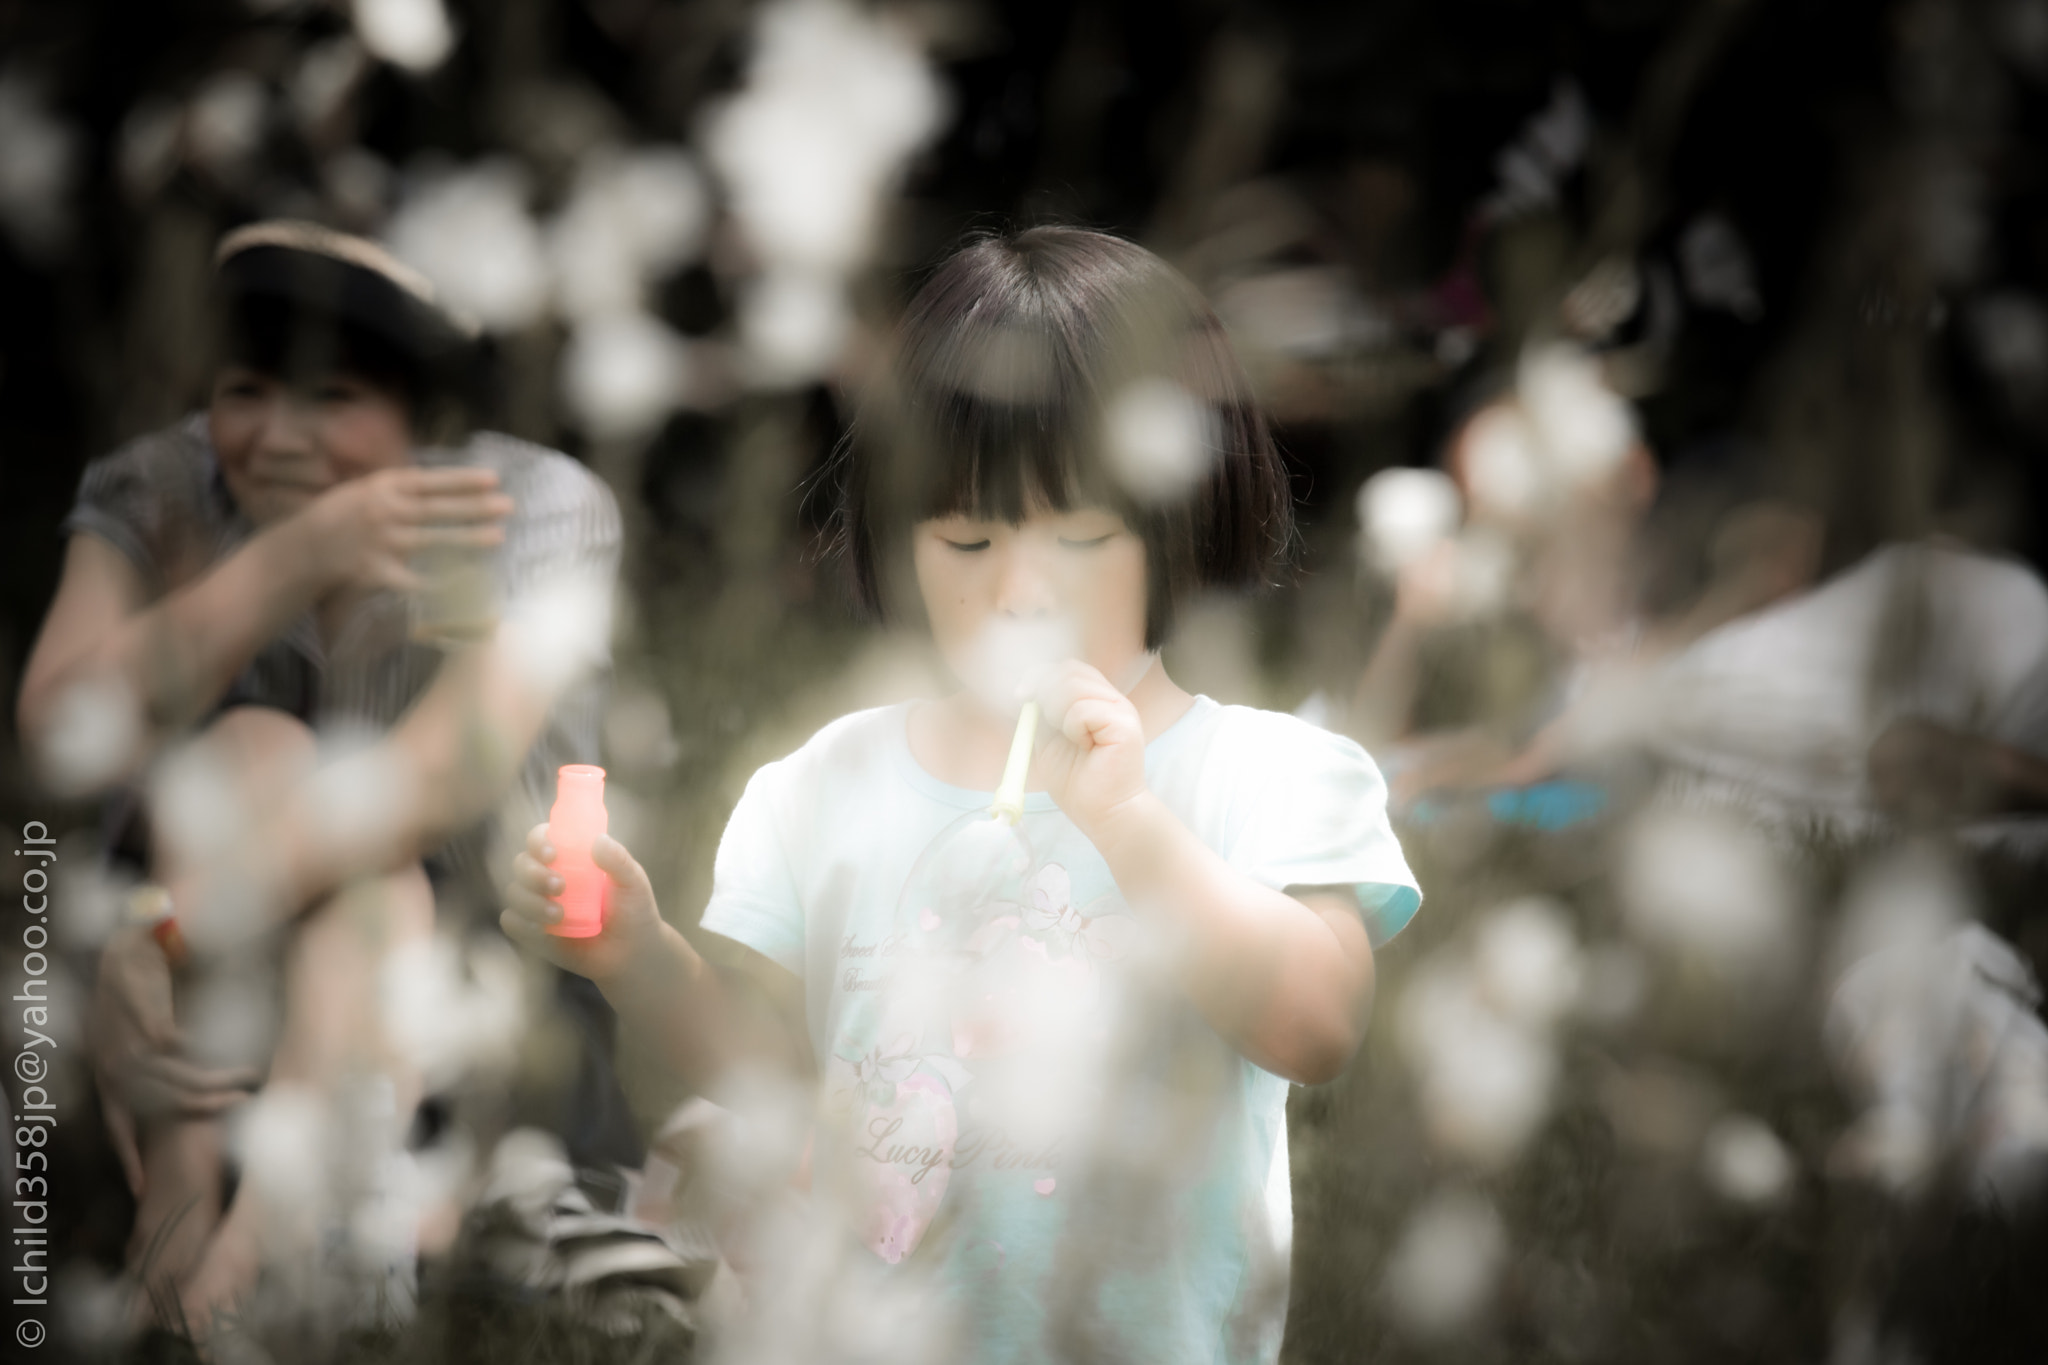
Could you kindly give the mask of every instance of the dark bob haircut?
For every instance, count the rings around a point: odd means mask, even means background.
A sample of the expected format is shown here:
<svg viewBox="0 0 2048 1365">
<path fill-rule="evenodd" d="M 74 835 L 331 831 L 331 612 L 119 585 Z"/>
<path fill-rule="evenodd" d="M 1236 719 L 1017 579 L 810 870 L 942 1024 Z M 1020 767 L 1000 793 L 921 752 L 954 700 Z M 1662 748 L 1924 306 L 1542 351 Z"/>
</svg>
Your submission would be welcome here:
<svg viewBox="0 0 2048 1365">
<path fill-rule="evenodd" d="M 1141 536 L 1147 551 L 1146 646 L 1156 650 L 1170 634 L 1178 604 L 1192 591 L 1268 585 L 1292 549 L 1292 490 L 1266 421 L 1216 315 L 1194 287 L 1161 259 L 1136 244 L 1095 230 L 1050 226 L 976 240 L 943 263 L 910 303 L 882 376 L 872 385 L 836 458 L 835 547 L 849 565 L 857 604 L 882 619 L 909 588 L 908 534 L 918 521 L 957 513 L 1015 524 L 1037 509 L 1110 508 Z M 1166 461 L 1145 459 L 1150 431 L 1165 423 Z"/>
<path fill-rule="evenodd" d="M 291 382 L 338 371 L 355 375 L 403 397 L 418 432 L 443 434 L 459 420 L 474 375 L 475 353 L 469 329 L 437 303 L 431 284 L 370 241 L 309 223 L 275 219 L 235 230 L 223 238 L 217 250 L 214 288 L 219 358 Z"/>
</svg>

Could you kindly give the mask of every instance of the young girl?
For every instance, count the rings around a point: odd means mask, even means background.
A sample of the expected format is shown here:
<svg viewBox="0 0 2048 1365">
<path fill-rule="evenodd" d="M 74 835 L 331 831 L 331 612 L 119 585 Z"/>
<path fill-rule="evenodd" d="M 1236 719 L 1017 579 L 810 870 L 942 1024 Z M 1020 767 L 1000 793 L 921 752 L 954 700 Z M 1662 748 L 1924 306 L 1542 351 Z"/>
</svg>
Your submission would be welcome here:
<svg viewBox="0 0 2048 1365">
<path fill-rule="evenodd" d="M 1264 580 L 1292 536 L 1287 476 L 1218 321 L 1189 284 L 1144 249 L 1098 232 L 1041 228 L 972 245 L 945 262 L 910 306 L 887 377 L 865 404 L 839 466 L 840 538 L 861 600 L 879 615 L 920 611 L 961 690 L 944 699 L 851 714 L 752 778 L 724 833 L 702 929 L 740 945 L 737 970 L 713 970 L 659 914 L 640 867 L 610 840 L 595 855 L 613 881 L 604 931 L 585 941 L 548 936 L 560 887 L 544 825 L 516 862 L 506 932 L 599 984 L 622 1018 L 700 1089 L 761 1066 L 816 1079 L 811 1185 L 876 1265 L 929 1285 L 955 1360 L 1247 1360 L 1274 1357 L 1286 1301 L 1285 1084 L 1329 1081 L 1357 1048 L 1373 990 L 1373 950 L 1418 908 L 1420 896 L 1386 821 L 1382 778 L 1358 746 L 1290 717 L 1190 696 L 1163 671 L 1158 652 L 1185 595 Z M 1046 717 L 1014 834 L 987 814 L 1025 695 Z M 1062 661 L 976 688 L 1017 636 L 1065 639 Z M 1173 431 L 1191 434 L 1196 461 L 1169 459 Z"/>
</svg>

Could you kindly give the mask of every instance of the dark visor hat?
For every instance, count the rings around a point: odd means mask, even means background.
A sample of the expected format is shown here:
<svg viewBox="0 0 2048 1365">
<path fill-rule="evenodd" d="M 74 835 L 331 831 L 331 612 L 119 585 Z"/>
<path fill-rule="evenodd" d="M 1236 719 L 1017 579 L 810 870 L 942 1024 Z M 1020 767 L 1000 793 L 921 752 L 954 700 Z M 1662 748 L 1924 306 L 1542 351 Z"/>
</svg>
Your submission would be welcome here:
<svg viewBox="0 0 2048 1365">
<path fill-rule="evenodd" d="M 250 307 L 296 318 L 309 329 L 362 337 L 394 361 L 417 367 L 414 380 L 430 385 L 458 364 L 475 336 L 475 327 L 441 304 L 430 281 L 373 242 L 311 223 L 272 219 L 238 228 L 224 236 L 215 253 L 217 291 L 232 316 Z"/>
</svg>

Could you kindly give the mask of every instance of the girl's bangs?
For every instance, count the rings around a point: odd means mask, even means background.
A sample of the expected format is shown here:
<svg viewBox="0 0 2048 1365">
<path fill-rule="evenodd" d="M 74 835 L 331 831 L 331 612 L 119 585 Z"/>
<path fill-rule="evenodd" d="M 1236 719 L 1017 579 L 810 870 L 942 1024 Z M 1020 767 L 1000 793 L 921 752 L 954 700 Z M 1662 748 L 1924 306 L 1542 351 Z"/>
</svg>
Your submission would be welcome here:
<svg viewBox="0 0 2048 1365">
<path fill-rule="evenodd" d="M 1115 491 L 1099 474 L 1100 461 L 1091 458 L 1100 418 L 1075 358 L 1051 329 L 1022 325 L 975 325 L 973 320 L 913 357 L 905 375 L 910 444 L 921 479 L 912 502 L 922 517 L 958 515 L 1016 524 L 1035 510 L 1065 511 L 1080 505 L 1116 505 Z"/>
<path fill-rule="evenodd" d="M 1116 490 L 1095 474 L 1096 462 L 1085 457 L 1090 424 L 1062 403 L 1033 404 L 998 401 L 957 392 L 941 399 L 915 439 L 925 473 L 916 503 L 922 517 L 955 515 L 1014 524 L 1041 510 L 1064 512 L 1083 505 L 1117 506 Z"/>
</svg>

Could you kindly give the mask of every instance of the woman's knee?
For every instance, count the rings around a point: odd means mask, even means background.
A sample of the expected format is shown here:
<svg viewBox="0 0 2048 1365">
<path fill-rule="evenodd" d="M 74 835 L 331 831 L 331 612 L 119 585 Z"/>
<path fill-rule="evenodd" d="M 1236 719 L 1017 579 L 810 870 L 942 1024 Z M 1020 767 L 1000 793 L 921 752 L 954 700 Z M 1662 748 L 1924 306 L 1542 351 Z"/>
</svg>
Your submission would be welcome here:
<svg viewBox="0 0 2048 1365">
<path fill-rule="evenodd" d="M 270 706 L 244 705 L 226 708 L 199 733 L 198 742 L 243 783 L 254 789 L 269 788 L 300 777 L 313 766 L 317 745 L 312 729 L 295 716 Z"/>
</svg>

